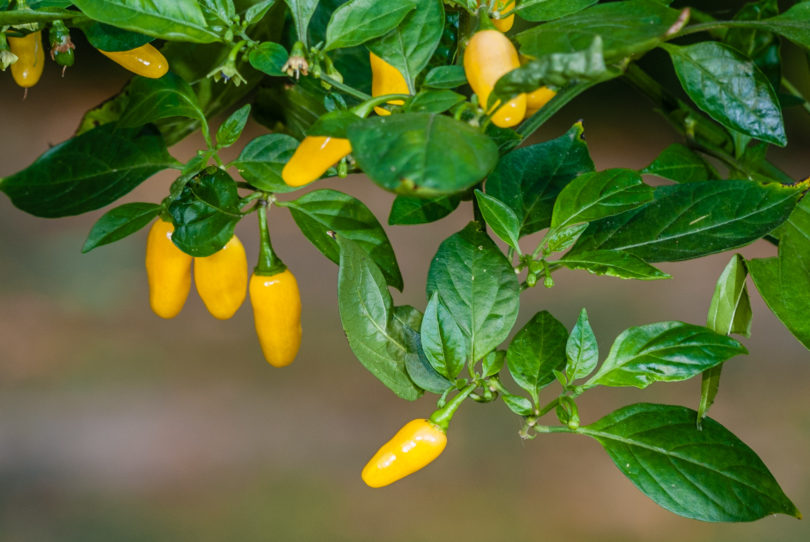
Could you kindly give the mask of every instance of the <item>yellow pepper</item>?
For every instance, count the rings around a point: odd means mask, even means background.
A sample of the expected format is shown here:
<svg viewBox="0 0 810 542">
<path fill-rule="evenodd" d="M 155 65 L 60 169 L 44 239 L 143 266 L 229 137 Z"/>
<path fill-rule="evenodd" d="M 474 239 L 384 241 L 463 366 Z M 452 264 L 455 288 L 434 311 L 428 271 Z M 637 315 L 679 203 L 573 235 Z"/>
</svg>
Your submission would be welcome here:
<svg viewBox="0 0 810 542">
<path fill-rule="evenodd" d="M 149 43 L 130 50 L 110 52 L 98 50 L 103 54 L 126 69 L 138 75 L 149 78 L 159 78 L 166 74 L 169 68 L 168 62 L 164 56 L 153 46 Z"/>
<path fill-rule="evenodd" d="M 494 19 L 491 21 L 497 29 L 502 32 L 508 32 L 513 26 L 515 15 L 513 10 L 515 9 L 515 0 L 498 0 L 495 5 L 496 8 L 499 14 L 511 12 L 507 17 Z"/>
<path fill-rule="evenodd" d="M 372 96 L 375 97 L 390 94 L 410 94 L 407 82 L 399 70 L 372 52 L 370 52 L 370 63 L 372 75 Z M 389 111 L 381 107 L 375 107 L 374 109 L 377 114 L 381 116 L 391 115 Z M 400 105 L 404 104 L 404 100 L 392 100 L 386 103 L 394 105 Z"/>
<path fill-rule="evenodd" d="M 11 72 L 14 80 L 19 86 L 26 89 L 35 86 L 40 79 L 43 72 L 45 60 L 41 31 L 29 33 L 23 37 L 16 37 L 8 36 L 9 47 L 12 53 L 18 57 L 18 60 L 11 65 Z"/>
<path fill-rule="evenodd" d="M 534 114 L 544 106 L 556 95 L 556 91 L 552 90 L 545 86 L 543 86 L 527 94 L 527 109 L 526 118 Z"/>
<path fill-rule="evenodd" d="M 234 235 L 224 247 L 211 256 L 194 258 L 194 269 L 195 281 L 198 293 L 209 311 L 215 318 L 223 320 L 231 318 L 242 304 L 246 296 L 248 277 L 248 267 L 245 250 L 240 240 Z"/>
<path fill-rule="evenodd" d="M 363 469 L 361 476 L 364 482 L 369 486 L 375 488 L 386 486 L 403 478 L 426 466 L 440 455 L 446 446 L 447 438 L 444 430 L 436 424 L 426 419 L 415 419 L 405 425 L 386 443 L 380 448 Z"/>
<path fill-rule="evenodd" d="M 254 273 L 250 278 L 249 287 L 250 298 L 253 309 L 255 327 L 264 356 L 270 365 L 277 367 L 287 366 L 294 360 L 300 347 L 302 331 L 300 322 L 301 302 L 297 282 L 294 275 L 286 268 L 284 271 L 271 275 L 262 275 Z"/>
<path fill-rule="evenodd" d="M 145 262 L 150 292 L 150 304 L 153 311 L 162 318 L 173 318 L 181 311 L 190 290 L 192 257 L 182 251 L 173 244 L 171 237 L 175 227 L 169 222 L 159 219 L 154 223 L 149 232 L 147 240 Z"/>
<path fill-rule="evenodd" d="M 510 71 L 519 67 L 520 63 L 517 51 L 511 41 L 499 31 L 487 29 L 479 31 L 472 36 L 464 53 L 463 63 L 467 80 L 473 91 L 477 94 L 480 105 L 485 106 L 495 84 L 500 77 Z M 525 117 L 527 103 L 526 94 L 521 94 L 505 104 L 499 106 L 490 119 L 498 127 L 512 127 L 520 123 Z"/>
<path fill-rule="evenodd" d="M 325 136 L 308 136 L 303 139 L 290 159 L 282 170 L 282 178 L 287 185 L 294 186 L 301 186 L 317 180 L 330 168 L 351 152 L 351 146 L 348 139 Z"/>
</svg>

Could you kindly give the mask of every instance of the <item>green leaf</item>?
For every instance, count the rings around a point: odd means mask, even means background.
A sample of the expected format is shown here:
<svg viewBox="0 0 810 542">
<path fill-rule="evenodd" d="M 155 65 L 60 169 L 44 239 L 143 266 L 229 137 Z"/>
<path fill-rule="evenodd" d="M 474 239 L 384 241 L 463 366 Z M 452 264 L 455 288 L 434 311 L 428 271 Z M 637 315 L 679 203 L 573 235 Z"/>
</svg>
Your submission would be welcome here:
<svg viewBox="0 0 810 542">
<path fill-rule="evenodd" d="M 427 360 L 421 345 L 421 336 L 418 330 L 421 326 L 422 314 L 416 309 L 410 306 L 395 306 L 393 312 L 392 319 L 394 330 L 400 329 L 399 335 L 403 338 L 403 343 L 407 345 L 408 353 L 405 357 L 405 366 L 407 374 L 416 386 L 436 394 L 442 394 L 455 385 L 436 371 Z"/>
<path fill-rule="evenodd" d="M 368 48 L 375 54 L 399 70 L 411 90 L 415 89 L 416 78 L 427 65 L 440 42 L 444 28 L 445 17 L 442 0 L 414 0 L 414 9 L 407 14 L 400 24 L 384 35 L 367 43 Z M 397 4 L 407 4 L 401 1 Z"/>
<path fill-rule="evenodd" d="M 543 241 L 546 245 L 549 253 L 562 252 L 569 249 L 577 241 L 579 237 L 588 227 L 588 223 L 581 223 L 568 226 L 548 232 Z"/>
<path fill-rule="evenodd" d="M 264 42 L 250 50 L 248 57 L 250 64 L 253 68 L 271 76 L 285 77 L 286 73 L 282 69 L 288 59 L 289 55 L 286 49 L 280 44 L 272 42 Z"/>
<path fill-rule="evenodd" d="M 626 169 L 612 169 L 604 171 L 582 174 L 564 187 L 559 194 L 554 205 L 550 227 L 557 229 L 574 223 L 590 222 L 627 211 L 653 199 L 653 188 L 643 183 L 637 171 Z"/>
<path fill-rule="evenodd" d="M 295 222 L 310 242 L 328 258 L 338 264 L 340 260 L 339 249 L 329 232 L 335 232 L 341 237 L 350 240 L 367 252 L 386 278 L 388 284 L 402 291 L 403 283 L 394 251 L 385 232 L 373 214 L 360 200 L 338 191 L 329 189 L 320 189 L 308 193 L 295 200 L 287 202 L 277 202 L 277 205 L 289 208 Z"/>
<path fill-rule="evenodd" d="M 291 14 L 294 21 L 299 41 L 301 41 L 305 44 L 309 43 L 307 31 L 310 21 L 318 6 L 319 0 L 284 0 L 288 6 Z"/>
<path fill-rule="evenodd" d="M 536 403 L 539 390 L 550 383 L 555 379 L 553 371 L 562 369 L 566 362 L 566 346 L 568 338 L 568 332 L 564 325 L 546 311 L 537 313 L 513 338 L 507 350 L 507 365 L 511 375 L 518 385 L 530 393 Z"/>
<path fill-rule="evenodd" d="M 134 76 L 127 88 L 129 96 L 126 108 L 118 120 L 118 125 L 122 127 L 134 127 L 156 122 L 161 119 L 176 117 L 185 117 L 199 120 L 203 124 L 207 123 L 205 114 L 199 106 L 196 95 L 188 83 L 171 71 L 162 77 L 157 79 Z"/>
<path fill-rule="evenodd" d="M 707 318 L 707 327 L 718 333 L 728 335 L 734 333 L 750 337 L 752 314 L 746 283 L 747 272 L 744 259 L 737 253 L 731 259 L 718 279 L 711 302 Z"/>
<path fill-rule="evenodd" d="M 245 146 L 237 160 L 230 164 L 238 170 L 240 175 L 253 186 L 264 191 L 276 193 L 290 192 L 300 188 L 287 185 L 281 177 L 282 170 L 294 153 L 299 143 L 295 138 L 284 134 L 266 134 L 253 139 Z"/>
<path fill-rule="evenodd" d="M 172 217 L 175 228 L 172 234 L 172 240 L 176 246 L 188 254 L 197 257 L 209 256 L 220 250 L 233 236 L 235 226 L 242 217 L 240 210 L 240 200 L 235 181 L 222 169 L 210 166 L 185 184 L 179 196 L 170 203 L 168 210 Z"/>
<path fill-rule="evenodd" d="M 746 28 L 740 28 L 730 27 L 724 37 L 724 42 L 751 59 L 756 59 L 766 49 L 776 42 L 776 38 L 773 33 Z M 734 16 L 734 21 L 747 20 L 760 20 L 779 15 L 778 4 L 776 0 L 760 0 L 745 4 Z"/>
<path fill-rule="evenodd" d="M 514 413 L 520 416 L 530 416 L 536 414 L 536 412 L 531 402 L 528 398 L 512 394 L 508 392 L 501 391 L 500 396 L 508 408 Z"/>
<path fill-rule="evenodd" d="M 80 26 L 91 45 L 97 49 L 108 52 L 117 51 L 128 51 L 151 42 L 156 38 L 140 33 L 127 31 L 120 28 L 102 23 L 92 21 Z"/>
<path fill-rule="evenodd" d="M 651 164 L 641 170 L 641 174 L 649 174 L 682 183 L 719 179 L 717 172 L 697 154 L 682 144 L 676 143 L 665 148 Z"/>
<path fill-rule="evenodd" d="M 414 346 L 419 341 L 406 340 L 405 327 L 400 319 L 393 318 L 394 310 L 392 300 L 383 275 L 365 250 L 349 239 L 337 235 L 337 242 L 340 247 L 340 265 L 338 279 L 338 302 L 341 320 L 350 346 L 358 360 L 376 377 L 399 397 L 409 400 L 416 400 L 423 392 L 410 378 L 406 369 L 406 358 L 418 355 Z"/>
<path fill-rule="evenodd" d="M 504 341 L 517 317 L 519 302 L 519 286 L 517 277 L 510 263 L 476 222 L 471 222 L 466 228 L 443 241 L 430 265 L 427 282 L 427 297 L 438 291 L 439 298 L 456 321 L 467 340 L 473 361 L 477 361 Z"/>
<path fill-rule="evenodd" d="M 603 446 L 621 472 L 626 476 L 646 495 L 662 507 L 679 515 L 705 521 L 751 521 L 777 512 L 800 518 L 800 513 L 784 493 L 773 476 L 756 453 L 720 424 L 709 418 L 705 419 L 702 431 L 695 428 L 696 412 L 683 407 L 640 403 L 624 407 L 585 427 L 580 427 L 576 432 L 594 438 Z"/>
<path fill-rule="evenodd" d="M 586 382 L 585 387 L 602 386 L 630 386 L 645 388 L 656 381 L 670 382 L 686 380 L 738 354 L 748 353 L 746 349 L 737 341 L 703 327 L 681 322 L 660 322 L 627 329 L 616 338 L 607 357 L 598 371 Z"/>
<path fill-rule="evenodd" d="M 463 67 L 459 65 L 451 65 L 447 66 L 438 66 L 431 69 L 426 75 L 422 83 L 424 87 L 440 89 L 452 89 L 467 84 L 466 76 Z"/>
<path fill-rule="evenodd" d="M 727 46 L 716 42 L 703 42 L 687 46 L 667 45 L 666 49 L 670 55 L 677 75 L 685 91 L 698 107 L 718 122 L 729 128 L 776 145 L 785 146 L 787 142 L 779 101 L 770 83 L 754 62 Z"/>
<path fill-rule="evenodd" d="M 136 202 L 121 205 L 105 213 L 92 227 L 82 249 L 82 253 L 86 253 L 97 247 L 118 241 L 138 231 L 152 221 L 160 212 L 162 206 L 151 203 Z"/>
<path fill-rule="evenodd" d="M 760 294 L 770 309 L 787 328 L 806 348 L 810 349 L 810 320 L 807 316 L 807 311 L 810 306 L 810 245 L 805 238 L 789 231 L 782 235 L 779 245 L 779 254 L 777 258 L 752 259 L 747 262 L 748 269 Z"/>
<path fill-rule="evenodd" d="M 567 361 L 565 368 L 565 376 L 569 383 L 589 375 L 597 366 L 599 355 L 597 341 L 588 319 L 587 310 L 583 308 L 567 340 L 565 350 Z"/>
<path fill-rule="evenodd" d="M 74 0 L 73 4 L 91 19 L 116 27 L 168 40 L 207 43 L 221 40 L 219 35 L 208 28 L 205 18 L 199 5 L 195 0 L 177 0 L 170 2 L 156 2 L 152 0 Z"/>
<path fill-rule="evenodd" d="M 394 200 L 388 220 L 389 225 L 412 225 L 429 223 L 443 218 L 451 213 L 458 207 L 461 198 L 457 195 L 442 196 L 435 198 L 421 198 L 398 195 Z"/>
<path fill-rule="evenodd" d="M 647 51 L 659 45 L 679 18 L 679 12 L 652 0 L 631 0 L 599 4 L 564 18 L 533 27 L 517 35 L 522 54 L 538 58 L 553 53 L 575 53 L 589 48 L 597 36 L 602 37 L 604 58 L 608 62 Z"/>
<path fill-rule="evenodd" d="M 731 259 L 718 279 L 707 316 L 707 327 L 718 333 L 729 335 L 733 333 L 737 333 L 749 337 L 750 333 L 752 314 L 746 283 L 747 272 L 744 259 L 737 253 Z M 722 368 L 722 364 L 705 371 L 702 376 L 701 389 L 701 397 L 698 410 L 698 428 L 706 415 L 718 392 Z"/>
<path fill-rule="evenodd" d="M 763 185 L 751 181 L 731 180 L 696 182 L 655 188 L 655 200 L 639 208 L 592 223 L 573 248 L 572 253 L 599 250 L 620 250 L 629 252 L 649 262 L 686 260 L 741 247 L 767 234 L 786 220 L 801 193 L 802 187 L 792 187 L 775 184 Z"/>
<path fill-rule="evenodd" d="M 25 169 L 0 180 L 0 188 L 20 210 L 39 217 L 52 218 L 80 214 L 108 205 L 129 192 L 159 171 L 180 166 L 175 159 L 170 156 L 160 135 L 153 128 L 117 130 L 113 124 L 106 124 L 52 147 Z"/>
<path fill-rule="evenodd" d="M 438 292 L 433 292 L 427 305 L 420 329 L 422 346 L 424 353 L 430 364 L 439 374 L 450 380 L 454 380 L 471 360 L 472 351 L 469 338 L 464 332 L 449 310 L 439 297 Z"/>
<path fill-rule="evenodd" d="M 276 0 L 258 0 L 247 8 L 242 15 L 243 19 L 250 25 L 257 23 L 263 18 L 274 4 Z"/>
<path fill-rule="evenodd" d="M 342 110 L 338 109 L 325 114 L 319 117 L 317 121 L 306 130 L 306 135 L 313 136 L 329 136 L 343 138 L 347 138 L 348 127 L 362 119 L 353 112 L 348 110 Z"/>
<path fill-rule="evenodd" d="M 810 49 L 810 4 L 807 2 L 799 2 L 786 11 L 775 17 L 770 18 L 755 24 L 752 22 L 751 26 L 752 28 L 769 30 L 780 34 L 797 45 L 806 49 Z"/>
<path fill-rule="evenodd" d="M 594 251 L 582 251 L 565 255 L 559 263 L 571 269 L 582 269 L 596 275 L 605 275 L 625 279 L 652 280 L 672 278 L 671 276 L 650 265 L 640 258 L 628 252 L 616 250 L 598 250 Z"/>
<path fill-rule="evenodd" d="M 426 90 L 417 94 L 406 102 L 404 110 L 412 112 L 442 113 L 453 108 L 460 103 L 464 102 L 467 99 L 462 95 L 449 90 Z"/>
<path fill-rule="evenodd" d="M 496 83 L 493 91 L 488 100 L 489 105 L 496 103 L 500 100 L 507 100 L 522 92 L 531 92 L 544 85 L 552 85 L 556 87 L 564 87 L 577 82 L 597 81 L 603 78 L 607 70 L 602 48 L 602 40 L 601 36 L 595 36 L 592 42 L 587 48 L 571 52 L 561 52 L 549 53 L 534 59 L 500 77 Z"/>
<path fill-rule="evenodd" d="M 580 11 L 598 2 L 598 0 L 523 0 L 517 8 L 516 13 L 523 19 L 534 22 L 548 21 L 560 18 Z"/>
<path fill-rule="evenodd" d="M 251 106 L 247 104 L 233 112 L 219 127 L 217 131 L 216 138 L 217 146 L 221 148 L 230 146 L 238 140 L 246 124 L 250 114 Z"/>
<path fill-rule="evenodd" d="M 481 213 L 487 223 L 492 229 L 495 234 L 510 246 L 519 252 L 520 251 L 518 242 L 520 225 L 518 218 L 512 210 L 499 200 L 476 189 L 475 194 Z"/>
<path fill-rule="evenodd" d="M 502 350 L 495 350 L 484 356 L 482 361 L 481 378 L 487 378 L 496 375 L 501 371 L 506 359 L 506 352 Z"/>
<path fill-rule="evenodd" d="M 326 31 L 326 43 L 323 51 L 355 46 L 386 34 L 398 26 L 408 14 L 416 8 L 419 0 L 350 0 L 340 6 L 333 12 Z"/>
<path fill-rule="evenodd" d="M 577 123 L 561 137 L 546 142 L 519 148 L 503 156 L 487 179 L 485 188 L 487 193 L 509 206 L 521 220 L 520 235 L 527 235 L 548 227 L 550 223 L 555 199 L 565 185 L 580 174 L 594 170 L 594 165 L 589 155 L 587 146 L 583 138 L 583 129 L 581 123 Z"/>
<path fill-rule="evenodd" d="M 352 154 L 358 165 L 375 183 L 388 190 L 407 195 L 422 195 L 430 197 L 456 192 L 469 188 L 483 179 L 495 165 L 498 155 L 497 148 L 491 139 L 466 123 L 445 116 L 425 113 L 405 113 L 391 116 L 370 118 L 352 125 L 347 130 L 353 151 Z"/>
</svg>

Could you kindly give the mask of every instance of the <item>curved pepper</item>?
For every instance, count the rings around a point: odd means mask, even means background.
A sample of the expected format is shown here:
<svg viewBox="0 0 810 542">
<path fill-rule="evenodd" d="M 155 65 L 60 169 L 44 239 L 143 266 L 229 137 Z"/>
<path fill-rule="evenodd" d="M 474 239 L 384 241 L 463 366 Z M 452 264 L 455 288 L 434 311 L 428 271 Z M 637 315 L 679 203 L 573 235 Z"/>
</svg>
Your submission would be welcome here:
<svg viewBox="0 0 810 542">
<path fill-rule="evenodd" d="M 370 63 L 372 75 L 372 97 L 380 96 L 388 94 L 410 94 L 407 82 L 399 70 L 372 52 L 370 52 Z M 386 116 L 392 114 L 383 107 L 375 107 L 374 109 L 377 114 L 381 116 Z M 404 104 L 404 100 L 391 100 L 387 103 L 394 105 L 400 105 Z"/>
<path fill-rule="evenodd" d="M 194 274 L 197 291 L 208 310 L 215 318 L 223 320 L 231 318 L 242 304 L 246 296 L 248 277 L 248 265 L 245 250 L 240 240 L 234 235 L 224 247 L 211 256 L 194 258 Z"/>
<path fill-rule="evenodd" d="M 15 81 L 20 87 L 29 88 L 37 84 L 41 77 L 44 67 L 45 57 L 42 40 L 42 35 L 41 31 L 37 31 L 28 34 L 23 37 L 16 37 L 8 36 L 8 40 L 10 51 L 19 58 L 11 66 L 11 72 Z"/>
<path fill-rule="evenodd" d="M 147 239 L 145 263 L 150 292 L 150 304 L 153 311 L 160 317 L 169 319 L 175 317 L 181 310 L 187 298 L 191 284 L 191 271 L 192 257 L 182 251 L 173 244 L 171 237 L 174 228 L 172 223 L 159 219 L 154 223 L 149 232 Z"/>
<path fill-rule="evenodd" d="M 364 482 L 371 487 L 376 488 L 386 486 L 403 478 L 421 469 L 437 458 L 445 448 L 447 441 L 446 434 L 439 426 L 427 419 L 415 419 L 405 425 L 386 443 L 379 449 L 363 469 L 361 476 Z"/>
<path fill-rule="evenodd" d="M 295 358 L 300 347 L 302 331 L 300 322 L 301 302 L 297 282 L 294 275 L 286 268 L 284 271 L 271 275 L 261 275 L 254 272 L 249 281 L 249 292 L 254 315 L 255 327 L 262 350 L 267 361 L 274 367 L 283 367 L 289 365 Z"/>
<path fill-rule="evenodd" d="M 153 46 L 149 43 L 130 50 L 109 52 L 98 50 L 103 54 L 126 69 L 138 75 L 149 78 L 159 78 L 166 74 L 169 68 L 168 62 L 164 56 Z"/>
<path fill-rule="evenodd" d="M 472 36 L 464 53 L 463 63 L 467 80 L 473 90 L 477 94 L 481 107 L 485 106 L 495 84 L 501 76 L 520 66 L 517 50 L 508 38 L 496 30 L 481 30 Z M 520 123 L 525 116 L 527 103 L 526 94 L 521 94 L 505 104 L 498 107 L 491 118 L 494 125 L 501 127 L 511 127 Z"/>
<path fill-rule="evenodd" d="M 301 186 L 317 180 L 330 168 L 351 152 L 351 146 L 348 139 L 325 136 L 308 136 L 303 139 L 290 159 L 282 170 L 282 178 L 287 185 L 294 186 Z"/>
</svg>

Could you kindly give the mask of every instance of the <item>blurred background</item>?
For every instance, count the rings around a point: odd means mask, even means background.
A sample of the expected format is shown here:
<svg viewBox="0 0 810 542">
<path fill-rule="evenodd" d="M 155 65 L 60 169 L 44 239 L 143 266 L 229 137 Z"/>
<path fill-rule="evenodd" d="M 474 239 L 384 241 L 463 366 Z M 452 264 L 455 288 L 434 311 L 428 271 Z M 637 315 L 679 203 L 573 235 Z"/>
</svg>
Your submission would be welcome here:
<svg viewBox="0 0 810 542">
<path fill-rule="evenodd" d="M 408 419 L 430 415 L 436 396 L 409 403 L 396 398 L 355 360 L 342 333 L 336 305 L 337 268 L 307 243 L 284 208 L 270 211 L 274 247 L 298 278 L 303 300 L 304 341 L 296 362 L 278 370 L 264 362 L 255 337 L 249 303 L 227 322 L 213 319 L 193 291 L 181 315 L 167 322 L 150 313 L 143 261 L 146 230 L 115 244 L 79 254 L 88 230 L 106 209 L 76 217 L 48 220 L 27 216 L 0 195 L 0 541 L 296 540 L 420 542 L 452 537 L 470 542 L 497 540 L 526 541 L 807 541 L 810 535 L 808 523 L 780 515 L 751 524 L 707 524 L 678 517 L 654 505 L 620 474 L 596 442 L 572 435 L 550 435 L 524 442 L 516 435 L 521 422 L 501 404 L 466 403 L 454 420 L 445 453 L 428 468 L 386 489 L 372 490 L 358 476 L 368 457 Z M 744 341 L 751 354 L 728 362 L 712 415 L 758 452 L 797 507 L 810 513 L 810 355 L 775 319 L 749 284 L 754 312 L 753 337 Z M 582 307 L 587 307 L 603 356 L 617 334 L 627 327 L 666 319 L 703 324 L 715 283 L 731 252 L 691 262 L 660 265 L 673 280 L 641 283 L 559 270 L 553 290 L 539 287 L 525 293 L 517 329 L 536 312 L 547 308 L 570 329 Z M 71 136 L 83 112 L 118 91 L 128 78 L 127 72 L 85 48 L 64 78 L 50 61 L 44 76 L 25 101 L 8 73 L 0 74 L 0 177 L 24 168 L 49 147 Z M 538 133 L 538 141 L 558 137 L 580 118 L 597 168 L 646 166 L 677 135 L 627 85 L 614 81 L 571 103 Z M 445 220 L 425 226 L 386 227 L 405 277 L 405 290 L 394 299 L 423 309 L 427 265 L 442 239 L 463 227 L 472 216 L 468 202 Z M 583 396 L 579 409 L 585 424 L 631 402 L 650 401 L 697 407 L 700 383 L 696 380 L 678 384 L 655 384 L 646 390 L 596 389 Z M 810 173 L 810 118 L 795 108 L 787 117 L 790 149 L 771 153 L 772 159 L 798 180 Z M 385 224 L 393 196 L 359 176 L 317 183 L 360 197 Z M 171 174 L 158 174 L 121 201 L 161 201 L 173 178 Z M 236 227 L 252 261 L 256 259 L 258 234 L 253 217 Z M 188 159 L 202 143 L 195 134 L 171 150 L 180 160 Z M 810 93 L 804 56 L 794 55 L 792 69 L 803 92 Z M 747 257 L 775 256 L 775 247 L 761 242 L 740 250 Z M 251 123 L 242 141 L 268 131 Z"/>
</svg>

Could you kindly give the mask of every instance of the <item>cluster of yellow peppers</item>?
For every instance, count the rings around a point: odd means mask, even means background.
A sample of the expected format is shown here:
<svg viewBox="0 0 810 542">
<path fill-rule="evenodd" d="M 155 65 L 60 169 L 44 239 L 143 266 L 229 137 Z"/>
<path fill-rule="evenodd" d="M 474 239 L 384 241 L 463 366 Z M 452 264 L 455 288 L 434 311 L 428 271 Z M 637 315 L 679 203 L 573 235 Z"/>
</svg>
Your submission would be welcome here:
<svg viewBox="0 0 810 542">
<path fill-rule="evenodd" d="M 248 283 L 248 267 L 245 249 L 235 234 L 226 245 L 213 255 L 205 257 L 192 257 L 175 246 L 171 239 L 174 228 L 170 222 L 159 219 L 153 224 L 148 235 L 145 261 L 149 285 L 151 309 L 160 317 L 172 318 L 179 314 L 188 296 L 192 280 L 192 262 L 197 290 L 208 311 L 217 319 L 227 319 L 233 316 L 243 303 L 248 290 L 253 310 L 255 327 L 265 359 L 274 367 L 283 367 L 293 362 L 300 346 L 302 330 L 300 322 L 301 304 L 297 280 L 288 269 L 269 275 L 254 271 Z"/>
</svg>

